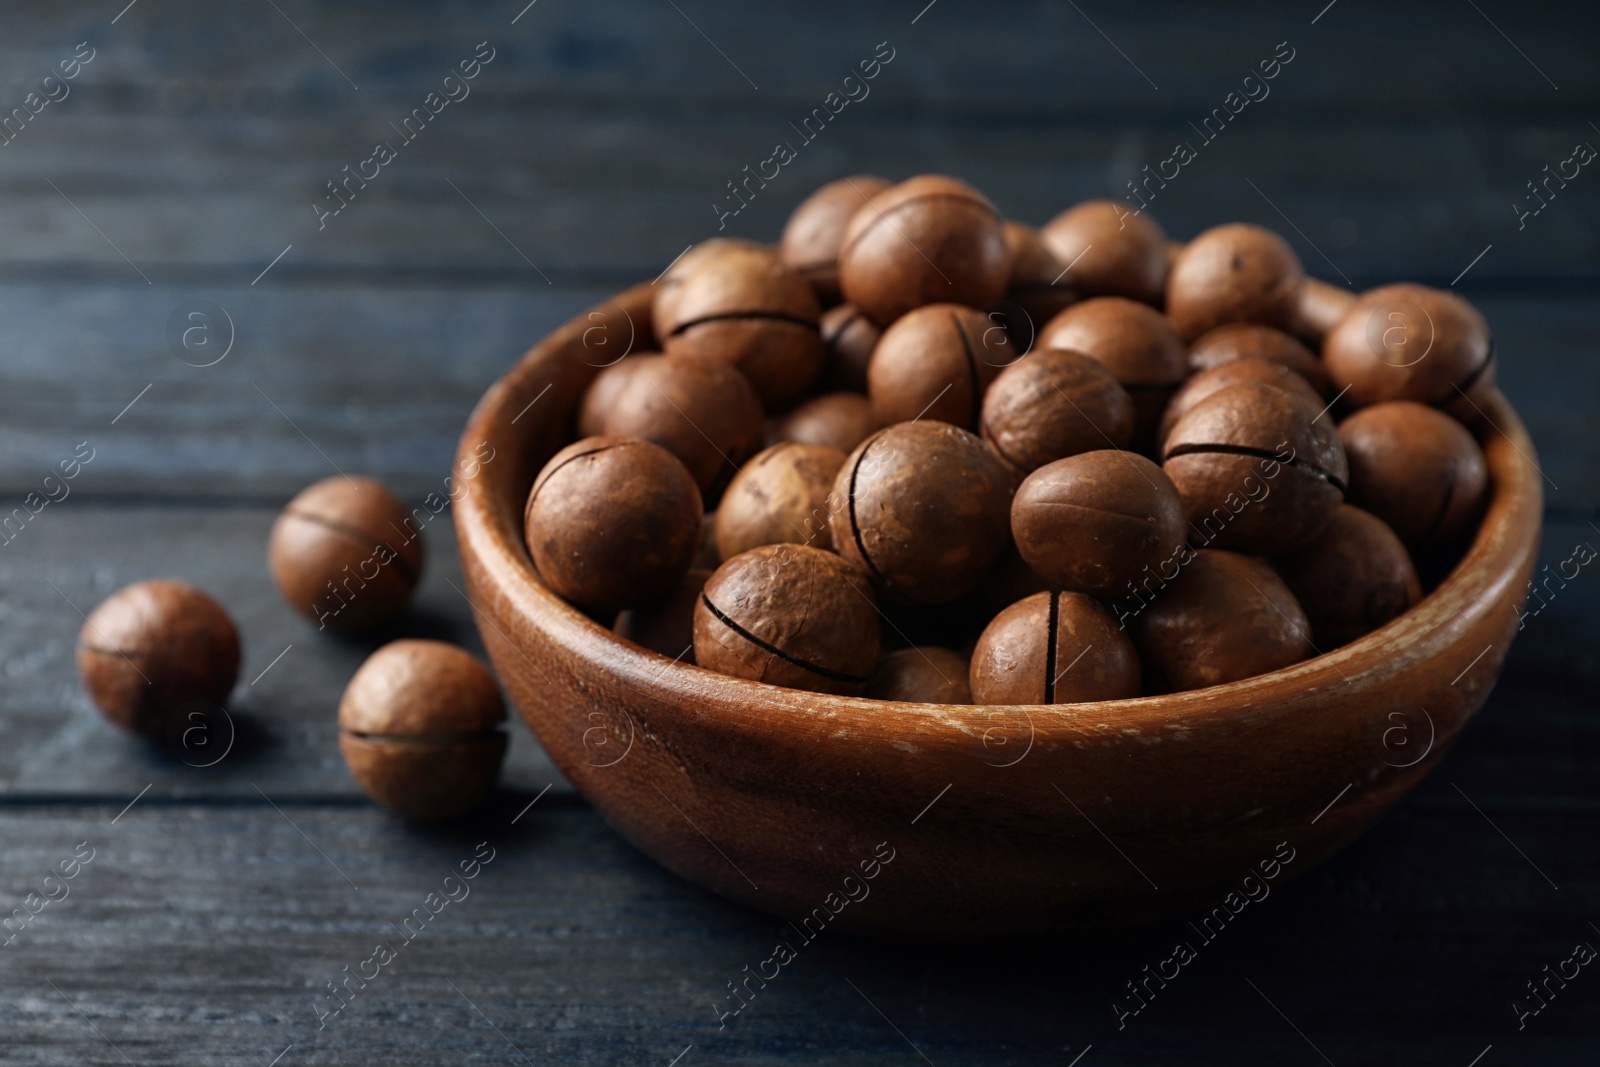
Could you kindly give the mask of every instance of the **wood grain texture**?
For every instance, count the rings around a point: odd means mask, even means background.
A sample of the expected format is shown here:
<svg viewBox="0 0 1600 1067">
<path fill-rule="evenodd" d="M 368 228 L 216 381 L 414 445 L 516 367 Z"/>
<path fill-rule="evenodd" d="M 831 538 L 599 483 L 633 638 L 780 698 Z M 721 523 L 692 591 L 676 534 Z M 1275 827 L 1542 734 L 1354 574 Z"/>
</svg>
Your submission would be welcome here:
<svg viewBox="0 0 1600 1067">
<path fill-rule="evenodd" d="M 1487 804 L 1468 780 L 1466 792 L 1561 888 L 1556 892 L 1440 775 L 1342 856 L 1213 926 L 1211 943 L 1182 921 L 1063 950 L 1011 946 L 958 955 L 931 945 L 862 945 L 829 928 L 807 943 L 781 922 L 729 906 L 658 870 L 584 809 L 541 802 L 510 827 L 525 800 L 504 804 L 485 822 L 422 835 L 373 810 L 138 805 L 112 825 L 121 805 L 0 813 L 8 857 L 0 887 L 12 907 L 82 841 L 97 850 L 64 899 L 43 909 L 0 953 L 8 1064 L 150 1062 L 262 1067 L 292 1044 L 281 1063 L 667 1063 L 693 1045 L 679 1063 L 913 1064 L 1017 1065 L 1067 1062 L 1093 1044 L 1083 1063 L 1273 1065 L 1321 1062 L 1295 1028 L 1335 1063 L 1467 1063 L 1491 1042 L 1496 1064 L 1553 1067 L 1590 1062 L 1600 1002 L 1577 980 L 1519 1033 L 1510 1001 L 1581 939 L 1593 942 L 1595 813 L 1558 819 Z M 463 899 L 451 904 L 320 1032 L 314 1004 L 347 965 L 355 972 L 380 941 L 400 946 L 396 926 L 484 839 L 496 850 Z M 1119 1030 L 1115 1003 L 1134 1005 L 1124 986 L 1168 958 L 1181 940 L 1198 956 Z M 719 1011 L 735 1007 L 726 985 L 756 970 L 784 938 L 798 955 L 719 1031 Z M 892 862 L 873 884 L 886 888 L 897 873 Z M 853 907 L 877 906 L 877 891 Z"/>
</svg>

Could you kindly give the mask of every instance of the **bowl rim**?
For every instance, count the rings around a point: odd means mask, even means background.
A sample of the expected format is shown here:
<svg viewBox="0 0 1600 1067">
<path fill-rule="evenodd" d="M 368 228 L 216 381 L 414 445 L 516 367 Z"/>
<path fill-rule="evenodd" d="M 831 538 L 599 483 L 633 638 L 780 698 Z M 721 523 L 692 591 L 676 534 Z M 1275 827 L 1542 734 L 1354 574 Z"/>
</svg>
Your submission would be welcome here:
<svg viewBox="0 0 1600 1067">
<path fill-rule="evenodd" d="M 463 478 L 464 491 L 452 510 L 470 592 L 481 589 L 471 570 L 481 570 L 482 587 L 584 666 L 669 702 L 692 703 L 706 714 L 731 717 L 728 725 L 789 736 L 825 712 L 860 740 L 908 741 L 934 749 L 964 747 L 970 736 L 993 728 L 996 714 L 1026 714 L 1036 742 L 1084 743 L 1086 728 L 1111 723 L 1134 730 L 1201 725 L 1246 725 L 1275 700 L 1312 690 L 1379 684 L 1449 651 L 1453 635 L 1490 610 L 1537 552 L 1543 506 L 1542 475 L 1526 428 L 1498 388 L 1487 391 L 1474 435 L 1483 448 L 1490 476 L 1490 497 L 1469 548 L 1440 584 L 1407 612 L 1351 643 L 1276 671 L 1208 688 L 1116 700 L 1064 705 L 947 705 L 888 701 L 799 690 L 721 674 L 670 659 L 620 636 L 555 595 L 538 578 L 523 538 L 523 502 L 501 499 L 496 490 L 503 478 Z M 458 465 L 491 437 L 504 441 L 502 426 L 537 389 L 528 380 L 580 343 L 598 314 L 622 312 L 633 326 L 635 313 L 642 314 L 648 331 L 651 282 L 632 287 L 573 317 L 534 345 L 479 400 L 461 436 Z M 472 607 L 493 626 L 496 614 L 477 601 Z M 532 419 L 518 440 L 526 445 L 537 421 Z"/>
</svg>

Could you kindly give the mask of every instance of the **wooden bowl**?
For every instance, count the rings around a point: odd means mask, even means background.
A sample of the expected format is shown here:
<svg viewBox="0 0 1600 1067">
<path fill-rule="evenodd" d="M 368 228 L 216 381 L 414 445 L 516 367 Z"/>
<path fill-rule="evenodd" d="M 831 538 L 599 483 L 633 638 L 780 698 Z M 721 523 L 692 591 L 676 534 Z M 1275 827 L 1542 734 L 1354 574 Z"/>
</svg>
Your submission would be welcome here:
<svg viewBox="0 0 1600 1067">
<path fill-rule="evenodd" d="M 802 924 L 808 938 L 823 923 L 876 934 L 960 937 L 1053 933 L 1161 918 L 1219 899 L 1265 867 L 1281 878 L 1303 873 L 1365 830 L 1431 769 L 1488 694 L 1512 639 L 1539 542 L 1542 496 L 1532 443 L 1511 407 L 1496 393 L 1480 433 L 1492 479 L 1492 497 L 1477 537 L 1456 569 L 1414 610 L 1346 647 L 1269 675 L 1199 691 L 1076 706 L 987 707 L 898 704 L 781 689 L 681 665 L 624 640 L 545 589 L 523 544 L 523 505 L 535 473 L 571 435 L 575 408 L 592 376 L 626 348 L 650 349 L 650 286 L 639 286 L 571 321 L 535 347 L 479 403 L 461 440 L 460 461 L 493 453 L 466 485 L 454 512 L 466 577 L 486 646 L 515 704 L 563 773 L 618 831 L 667 868 L 724 897 Z"/>
</svg>

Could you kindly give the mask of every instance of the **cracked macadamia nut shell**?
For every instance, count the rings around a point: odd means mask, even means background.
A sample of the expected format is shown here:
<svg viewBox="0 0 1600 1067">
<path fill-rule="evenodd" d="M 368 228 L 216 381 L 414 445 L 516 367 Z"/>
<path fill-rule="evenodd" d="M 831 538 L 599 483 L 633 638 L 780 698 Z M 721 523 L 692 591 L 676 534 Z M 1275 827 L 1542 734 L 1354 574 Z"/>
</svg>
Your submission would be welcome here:
<svg viewBox="0 0 1600 1067">
<path fill-rule="evenodd" d="M 1135 427 L 1135 403 L 1103 363 L 1083 353 L 1060 349 L 1037 350 L 1001 371 L 984 396 L 980 433 L 993 450 L 1021 475 L 1067 456 L 1108 448 L 1126 449 L 1132 444 Z"/>
<path fill-rule="evenodd" d="M 739 467 L 761 448 L 766 428 L 760 401 L 744 376 L 728 365 L 681 356 L 647 355 L 630 358 L 599 374 L 589 390 L 606 392 L 611 398 L 601 422 L 601 436 L 638 438 L 661 446 L 679 458 L 693 477 L 703 496 L 713 500 Z M 612 391 L 607 380 L 614 375 L 624 375 L 621 385 Z"/>
<path fill-rule="evenodd" d="M 784 544 L 759 547 L 725 561 L 707 581 L 695 610 L 694 645 L 698 665 L 713 671 L 790 688 L 845 695 L 863 694 L 877 664 L 881 637 L 876 600 L 867 578 L 832 552 L 800 545 Z"/>
<path fill-rule="evenodd" d="M 830 550 L 830 497 L 836 475 L 847 457 L 844 452 L 828 447 L 784 442 L 763 451 L 748 462 L 730 484 L 715 515 L 715 537 L 720 560 L 725 560 L 762 545 L 784 543 L 804 544 Z"/>
<path fill-rule="evenodd" d="M 1062 281 L 1086 296 L 1121 296 L 1159 307 L 1163 300 L 1168 265 L 1167 236 L 1149 215 L 1128 210 L 1126 205 L 1108 199 L 1082 202 L 1055 217 L 1040 230 L 1043 243 L 1068 270 Z"/>
<path fill-rule="evenodd" d="M 337 475 L 311 485 L 292 499 L 275 521 L 269 539 L 268 560 L 275 583 L 288 605 L 320 627 L 346 632 L 371 628 L 393 619 L 404 610 L 421 575 L 425 556 L 421 532 L 422 524 L 394 495 L 373 479 Z M 419 507 L 423 523 L 432 518 L 433 511 Z"/>
<path fill-rule="evenodd" d="M 1281 554 L 1299 549 L 1323 530 L 1343 501 L 1349 475 L 1344 450 L 1331 418 L 1321 414 L 1316 401 L 1266 384 L 1250 383 L 1223 388 L 1198 402 L 1176 422 L 1163 444 L 1163 468 L 1179 491 L 1191 525 L 1191 540 L 1201 544 L 1261 554 Z"/>
<path fill-rule="evenodd" d="M 1142 662 L 1175 691 L 1204 688 L 1259 675 L 1298 663 L 1312 653 L 1309 621 L 1293 593 L 1265 560 L 1226 551 L 1204 549 L 1189 555 L 1176 576 L 1139 607 L 1132 626 Z"/>
<path fill-rule="evenodd" d="M 1494 381 L 1494 353 L 1487 323 L 1472 305 L 1455 294 L 1415 284 L 1395 284 L 1364 292 L 1324 340 L 1322 357 L 1337 387 L 1348 388 L 1345 399 L 1356 408 L 1386 401 L 1409 400 L 1442 408 L 1468 424 L 1480 416 L 1479 401 Z"/>
<path fill-rule="evenodd" d="M 850 218 L 869 198 L 890 187 L 891 183 L 884 179 L 868 175 L 857 175 L 824 184 L 804 200 L 791 215 L 785 226 L 779 246 L 779 255 L 785 264 L 811 284 L 824 305 L 839 302 L 838 256 Z"/>
<path fill-rule="evenodd" d="M 702 506 L 699 491 L 685 466 L 663 447 L 633 438 L 597 437 L 576 442 L 557 453 L 540 472 L 531 488 L 524 515 L 527 544 L 538 573 L 554 592 L 577 605 L 600 609 L 619 609 L 645 603 L 669 592 L 688 569 L 700 545 Z"/>
<path fill-rule="evenodd" d="M 1183 344 L 1162 313 L 1144 304 L 1123 297 L 1101 297 L 1084 301 L 1061 312 L 1042 329 L 1036 346 L 1041 349 L 1066 349 L 1084 353 L 1102 362 L 1133 399 L 1136 414 L 1135 443 L 1143 447 L 1152 438 L 1168 398 L 1189 373 Z"/>
<path fill-rule="evenodd" d="M 1418 575 L 1402 542 L 1380 518 L 1348 504 L 1342 506 L 1324 531 L 1301 550 L 1273 562 L 1306 613 L 1317 653 L 1327 653 L 1381 626 L 1408 610 L 1423 597 Z"/>
<path fill-rule="evenodd" d="M 982 307 L 1002 298 L 1010 278 L 1010 258 L 1000 217 L 991 202 L 969 184 L 947 177 L 926 174 L 908 180 L 875 195 L 851 216 L 839 254 L 839 277 L 843 297 L 883 328 L 917 307 L 937 301 Z"/>
<path fill-rule="evenodd" d="M 174 579 L 135 582 L 107 598 L 89 614 L 78 636 L 76 662 L 85 693 L 109 720 L 128 731 L 161 738 L 172 716 L 202 702 L 206 713 L 225 702 L 236 681 L 241 656 L 237 629 L 223 608 L 205 592 Z"/>
<path fill-rule="evenodd" d="M 370 797 L 407 818 L 423 821 L 444 821 L 476 808 L 491 791 L 508 743 L 501 728 L 506 712 L 495 678 L 479 660 L 457 647 L 437 641 L 408 639 L 389 643 L 372 654 L 351 679 L 339 704 L 340 746 L 348 768 Z"/>
<path fill-rule="evenodd" d="M 1297 255 L 1281 237 L 1264 228 L 1235 222 L 1204 231 L 1178 253 L 1167 279 L 1166 312 L 1178 334 L 1188 342 L 1219 326 L 1234 322 L 1252 322 L 1289 330 L 1295 321 L 1304 271 Z"/>
<path fill-rule="evenodd" d="M 895 650 L 883 655 L 864 695 L 871 699 L 919 703 L 967 705 L 972 703 L 969 682 L 969 660 L 953 650 L 936 646 L 922 646 Z"/>
<path fill-rule="evenodd" d="M 1011 505 L 1011 528 L 1018 550 L 1031 569 L 1054 586 L 1105 597 L 1129 595 L 1137 582 L 1158 571 L 1183 549 L 1188 531 L 1184 510 L 1176 489 L 1158 465 L 1135 453 L 1105 449 L 1065 458 L 1035 470 L 1020 486 Z"/>
<path fill-rule="evenodd" d="M 741 371 L 768 408 L 780 407 L 806 392 L 821 371 L 824 353 L 819 327 L 821 308 L 809 283 L 783 265 L 776 254 L 766 249 L 737 247 L 694 262 L 674 288 L 657 294 L 654 321 L 664 353 L 725 364 Z"/>
<path fill-rule="evenodd" d="M 886 425 L 922 418 L 942 421 L 969 430 L 976 430 L 986 389 L 1002 369 L 1016 360 L 1016 352 L 1005 329 L 980 310 L 949 303 L 929 304 L 909 312 L 885 330 L 874 351 L 868 370 L 868 391 L 879 423 Z"/>
<path fill-rule="evenodd" d="M 1010 542 L 1009 519 L 1012 478 L 1001 461 L 974 435 L 944 422 L 925 421 L 896 424 L 870 437 L 851 454 L 834 482 L 835 505 L 830 522 L 835 551 L 873 579 L 893 599 L 924 606 L 953 600 L 972 590 L 1004 553 Z"/>
<path fill-rule="evenodd" d="M 1199 374 L 1231 361 L 1246 359 L 1258 359 L 1281 365 L 1301 376 L 1325 399 L 1331 399 L 1338 391 L 1321 359 L 1295 337 L 1277 328 L 1256 323 L 1239 322 L 1222 325 L 1206 332 L 1189 344 L 1188 363 L 1192 373 Z"/>
<path fill-rule="evenodd" d="M 1407 545 L 1424 546 L 1445 544 L 1465 532 L 1481 513 L 1488 491 L 1488 469 L 1481 449 L 1471 434 L 1454 419 L 1435 408 L 1409 401 L 1390 401 L 1362 409 L 1340 423 L 1339 432 L 1349 462 L 1349 500 L 1385 521 Z"/>
<path fill-rule="evenodd" d="M 1068 704 L 1137 697 L 1142 689 L 1139 657 L 1131 639 L 1097 600 L 1081 593 L 1052 591 L 1035 594 L 1003 610 L 979 636 L 971 661 L 970 686 L 974 701 L 981 705 Z"/>
</svg>

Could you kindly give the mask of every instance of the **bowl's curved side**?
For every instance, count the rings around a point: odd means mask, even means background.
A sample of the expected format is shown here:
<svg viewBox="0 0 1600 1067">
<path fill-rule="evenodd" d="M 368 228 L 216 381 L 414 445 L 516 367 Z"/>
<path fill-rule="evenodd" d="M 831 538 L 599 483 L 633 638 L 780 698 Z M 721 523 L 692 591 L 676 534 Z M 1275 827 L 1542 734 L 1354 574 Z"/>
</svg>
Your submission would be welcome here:
<svg viewBox="0 0 1600 1067">
<path fill-rule="evenodd" d="M 1275 861 L 1290 875 L 1308 868 L 1369 826 L 1431 767 L 1485 698 L 1503 661 L 1537 549 L 1542 497 L 1531 443 L 1512 409 L 1495 395 L 1482 434 L 1495 489 L 1477 539 L 1454 573 L 1410 613 L 1347 647 L 1273 674 L 1207 690 L 1121 702 L 1060 707 L 965 707 L 887 704 L 779 689 L 678 665 L 616 637 L 548 592 L 539 582 L 521 541 L 521 502 L 540 464 L 565 441 L 573 408 L 595 372 L 595 328 L 647 337 L 650 287 L 643 285 L 572 321 L 537 346 L 479 403 L 461 443 L 463 458 L 485 442 L 499 455 L 469 484 L 455 512 L 464 568 L 486 645 L 513 699 L 558 766 L 615 827 L 673 871 L 732 899 L 793 918 L 836 903 L 839 925 L 883 931 L 973 934 L 1065 928 L 1166 915 Z M 842 904 L 843 878 L 892 849 L 869 908 Z"/>
</svg>

